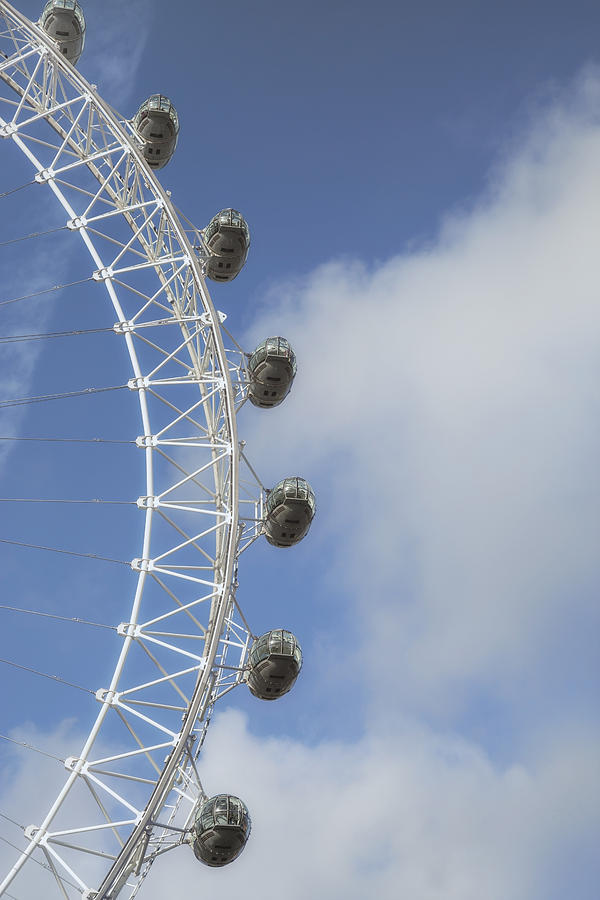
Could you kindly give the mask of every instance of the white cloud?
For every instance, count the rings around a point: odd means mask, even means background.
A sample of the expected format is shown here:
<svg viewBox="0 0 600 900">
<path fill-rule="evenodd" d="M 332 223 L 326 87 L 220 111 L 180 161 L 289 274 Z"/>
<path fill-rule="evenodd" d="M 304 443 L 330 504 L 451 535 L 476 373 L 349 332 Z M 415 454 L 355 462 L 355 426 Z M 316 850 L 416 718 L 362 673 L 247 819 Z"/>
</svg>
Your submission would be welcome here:
<svg viewBox="0 0 600 900">
<path fill-rule="evenodd" d="M 408 721 L 394 737 L 379 735 L 348 743 L 325 741 L 314 748 L 286 739 L 260 739 L 249 734 L 244 717 L 232 711 L 218 717 L 208 741 L 202 770 L 211 791 L 230 791 L 243 797 L 253 817 L 253 832 L 241 858 L 225 870 L 207 870 L 195 861 L 190 850 L 182 848 L 153 869 L 144 888 L 147 900 L 186 893 L 203 885 L 208 894 L 217 888 L 228 896 L 249 889 L 268 900 L 278 900 L 283 890 L 290 900 L 302 900 L 307 896 L 364 900 L 365 895 L 391 900 L 405 895 L 424 900 L 534 900 L 545 897 L 558 873 L 568 872 L 572 862 L 561 848 L 565 833 L 578 841 L 598 825 L 598 786 L 592 787 L 588 779 L 595 763 L 581 748 L 562 741 L 559 751 L 532 772 L 520 765 L 499 771 L 477 747 L 451 734 L 437 734 Z M 592 898 L 592 881 L 579 897 Z"/>
<path fill-rule="evenodd" d="M 38 249 L 28 254 L 26 267 L 23 259 L 9 270 L 5 258 L 3 300 L 24 296 L 51 287 L 50 277 L 59 280 L 66 270 L 62 263 L 58 263 L 47 251 Z M 28 396 L 42 347 L 41 341 L 3 345 L 2 351 L 3 362 L 0 380 L 0 400 L 10 400 Z M 38 299 L 33 298 L 9 305 L 2 310 L 3 335 L 43 332 L 49 324 L 57 294 L 47 294 Z M 10 437 L 18 434 L 25 412 L 25 407 L 2 409 L 0 416 L 0 432 L 3 437 Z M 0 464 L 4 461 L 14 446 L 3 441 L 0 445 Z M 42 203 L 42 214 L 47 208 Z"/>
<path fill-rule="evenodd" d="M 142 0 L 135 0 L 125 3 L 120 0 L 104 0 L 99 4 L 85 6 L 86 26 L 86 46 L 78 66 L 87 79 L 98 84 L 102 97 L 109 103 L 119 107 L 130 102 L 144 50 L 148 40 L 156 4 Z M 124 108 L 122 112 L 129 118 L 131 114 Z"/>
<path fill-rule="evenodd" d="M 0 781 L 0 811 L 12 819 L 12 824 L 3 817 L 1 832 L 3 839 L 0 843 L 0 881 L 19 857 L 17 850 L 24 849 L 27 844 L 20 826 L 39 825 L 56 798 L 68 776 L 60 760 L 77 754 L 85 738 L 74 719 L 64 719 L 51 729 L 40 729 L 29 721 L 11 731 L 9 736 L 15 741 L 37 748 L 58 758 L 54 759 L 23 747 L 1 741 L 3 763 Z M 38 849 L 34 854 L 34 860 L 25 865 L 8 891 L 20 900 L 26 900 L 38 896 L 52 896 L 57 889 L 55 880 L 48 867 L 47 859 Z M 70 824 L 84 817 L 76 815 L 90 810 L 89 797 L 82 791 L 72 791 L 66 806 L 71 816 Z M 84 864 L 98 877 L 102 870 L 95 858 L 86 858 Z M 101 849 L 106 836 L 100 835 L 95 848 Z M 85 846 L 85 840 L 80 837 L 80 843 Z M 73 881 L 67 877 L 67 882 L 72 885 Z"/>
<path fill-rule="evenodd" d="M 320 488 L 320 517 L 311 539 L 331 541 L 333 573 L 344 572 L 349 597 L 373 639 L 366 652 L 389 657 L 401 700 L 450 711 L 464 699 L 465 682 L 490 679 L 499 692 L 523 691 L 523 679 L 541 662 L 548 665 L 548 646 L 575 617 L 584 633 L 592 613 L 589 598 L 597 582 L 599 536 L 597 460 L 600 435 L 597 414 L 599 308 L 597 290 L 600 171 L 600 128 L 593 116 L 600 91 L 597 75 L 589 71 L 561 107 L 546 112 L 522 147 L 495 169 L 488 192 L 475 207 L 447 217 L 436 242 L 371 267 L 353 260 L 335 261 L 314 271 L 302 282 L 275 286 L 251 338 L 275 332 L 288 336 L 298 353 L 299 374 L 290 400 L 270 417 L 249 419 L 248 451 L 267 480 L 284 465 L 312 476 Z M 391 229 L 399 208 L 373 227 Z M 271 440 L 274 431 L 285 436 L 285 447 Z"/>
</svg>

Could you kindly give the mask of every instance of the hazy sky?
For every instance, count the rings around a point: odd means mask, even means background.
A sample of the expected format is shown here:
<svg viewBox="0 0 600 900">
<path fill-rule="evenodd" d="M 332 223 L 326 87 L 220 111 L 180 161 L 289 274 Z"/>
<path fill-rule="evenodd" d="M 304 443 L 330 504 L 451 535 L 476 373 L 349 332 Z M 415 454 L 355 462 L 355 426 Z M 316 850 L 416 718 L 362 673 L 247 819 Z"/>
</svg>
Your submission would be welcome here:
<svg viewBox="0 0 600 900">
<path fill-rule="evenodd" d="M 598 740 L 599 330 L 597 237 L 600 225 L 600 69 L 596 45 L 600 15 L 595 2 L 333 2 L 128 3 L 87 0 L 88 38 L 79 69 L 122 114 L 130 116 L 150 92 L 169 94 L 183 121 L 176 157 L 159 176 L 185 214 L 201 226 L 224 205 L 240 208 L 253 230 L 249 263 L 234 284 L 211 286 L 213 300 L 247 350 L 268 334 L 286 335 L 298 354 L 298 377 L 288 400 L 275 411 L 244 409 L 239 425 L 249 455 L 267 485 L 296 472 L 308 478 L 317 493 L 318 515 L 305 542 L 286 553 L 260 543 L 242 559 L 239 597 L 256 633 L 282 624 L 299 635 L 305 666 L 293 693 L 275 704 L 261 704 L 240 688 L 216 715 L 207 739 L 203 773 L 208 791 L 237 793 L 250 807 L 254 831 L 241 859 L 223 871 L 205 869 L 183 848 L 155 865 L 140 895 L 147 900 L 195 894 L 357 900 L 369 895 L 386 900 L 591 900 L 597 895 L 600 792 Z M 1 549 L 3 597 L 120 622 L 123 612 L 91 565 L 47 561 L 41 573 L 23 553 Z M 106 458 L 13 453 L 3 457 L 0 492 L 55 493 L 67 480 L 72 493 L 139 494 L 130 460 L 108 474 Z M 90 716 L 77 697 L 11 673 L 6 730 L 60 753 L 77 744 Z M 1 387 L 5 397 L 112 382 L 116 363 L 101 338 L 74 351 L 74 363 L 37 348 L 4 356 Z M 105 645 L 72 647 L 70 631 L 5 618 L 2 654 L 88 684 Z M 39 819 L 40 761 L 0 748 L 6 763 L 0 786 L 0 811 Z M 92 322 L 95 312 L 72 298 L 9 313 L 1 333 Z M 59 523 L 81 538 L 83 549 L 124 555 L 130 520 Z M 67 242 L 36 247 L 40 285 L 75 279 L 78 263 Z M 2 518 L 1 537 L 47 538 L 56 522 L 11 508 Z M 2 219 L 2 236 L 32 231 L 33 201 L 25 193 Z M 17 293 L 26 259 L 0 249 L 6 297 Z M 24 165 L 7 145 L 0 192 L 26 180 Z M 48 413 L 40 410 L 3 425 L 29 435 L 50 427 Z M 36 214 L 51 228 L 59 214 L 37 197 Z M 82 405 L 70 423 L 85 429 L 91 420 Z M 19 8 L 35 19 L 39 5 L 24 1 Z M 127 412 L 116 404 L 115 434 Z"/>
</svg>

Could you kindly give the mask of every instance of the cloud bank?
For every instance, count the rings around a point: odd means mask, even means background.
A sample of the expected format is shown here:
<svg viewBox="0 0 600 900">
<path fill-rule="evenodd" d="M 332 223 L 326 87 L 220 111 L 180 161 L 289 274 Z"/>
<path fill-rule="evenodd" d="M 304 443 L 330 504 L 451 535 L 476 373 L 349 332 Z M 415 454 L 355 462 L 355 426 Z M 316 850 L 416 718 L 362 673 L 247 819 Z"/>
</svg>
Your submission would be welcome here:
<svg viewBox="0 0 600 900">
<path fill-rule="evenodd" d="M 208 741 L 204 765 L 206 780 L 216 792 L 223 789 L 243 796 L 253 814 L 253 832 L 241 858 L 225 870 L 202 869 L 187 848 L 181 848 L 162 866 L 156 865 L 145 886 L 148 900 L 202 886 L 208 894 L 218 889 L 228 897 L 249 889 L 270 900 L 279 900 L 283 887 L 290 900 L 302 900 L 305 896 L 363 899 L 368 896 L 392 899 L 407 896 L 427 900 L 529 900 L 533 898 L 569 896 L 566 874 L 574 862 L 591 864 L 593 854 L 585 839 L 598 821 L 585 772 L 593 762 L 582 747 L 565 740 L 534 774 L 518 764 L 500 772 L 479 748 L 455 736 L 438 734 L 408 722 L 392 740 L 376 734 L 355 743 L 325 741 L 314 749 L 284 738 L 261 739 L 251 735 L 241 714 L 231 711 L 220 716 Z M 577 897 L 593 897 L 591 883 Z"/>
<path fill-rule="evenodd" d="M 587 635 L 598 619 L 590 599 L 598 588 L 599 486 L 597 475 L 600 306 L 598 300 L 599 167 L 598 74 L 589 70 L 561 104 L 543 113 L 524 140 L 495 168 L 484 196 L 469 209 L 449 214 L 435 241 L 379 264 L 340 259 L 318 269 L 301 282 L 274 286 L 248 343 L 269 333 L 286 334 L 297 351 L 300 371 L 290 401 L 275 413 L 277 433 L 285 435 L 285 446 L 272 441 L 273 429 L 260 420 L 249 437 L 248 447 L 268 482 L 284 463 L 310 475 L 318 491 L 320 519 L 314 530 L 332 549 L 331 572 L 345 580 L 348 596 L 369 637 L 359 651 L 390 660 L 389 674 L 403 703 L 452 719 L 474 685 L 489 684 L 510 703 L 531 689 L 537 702 L 559 667 L 592 656 Z M 393 214 L 373 227 L 394 228 Z"/>
</svg>

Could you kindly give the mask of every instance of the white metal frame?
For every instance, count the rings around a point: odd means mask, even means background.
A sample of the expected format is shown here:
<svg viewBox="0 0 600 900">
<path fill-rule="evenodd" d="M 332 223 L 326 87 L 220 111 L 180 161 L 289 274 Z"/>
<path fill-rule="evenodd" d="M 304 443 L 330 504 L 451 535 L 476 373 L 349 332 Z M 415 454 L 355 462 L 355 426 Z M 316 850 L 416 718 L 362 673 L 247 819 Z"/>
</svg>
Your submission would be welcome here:
<svg viewBox="0 0 600 900">
<path fill-rule="evenodd" d="M 143 432 L 136 440 L 145 460 L 146 492 L 137 502 L 146 522 L 140 555 L 130 563 L 138 578 L 128 621 L 117 628 L 123 643 L 111 682 L 95 694 L 101 708 L 82 750 L 65 763 L 68 772 L 62 789 L 42 822 L 25 830 L 26 846 L 0 887 L 1 896 L 30 860 L 42 861 L 50 875 L 46 897 L 110 900 L 122 892 L 134 898 L 155 856 L 183 842 L 204 791 L 195 765 L 215 701 L 242 681 L 251 632 L 235 601 L 237 557 L 260 534 L 264 494 L 237 441 L 236 410 L 246 397 L 245 357 L 237 345 L 226 353 L 221 327 L 224 316 L 214 310 L 203 278 L 201 233 L 192 231 L 193 246 L 169 198 L 144 161 L 129 122 L 119 120 L 87 81 L 64 60 L 48 37 L 4 0 L 0 2 L 0 136 L 16 145 L 33 165 L 36 180 L 50 189 L 65 211 L 67 227 L 82 238 L 93 262 L 92 279 L 104 285 L 116 314 L 115 332 L 126 344 L 133 374 L 128 387 L 138 395 Z M 126 738 L 117 752 L 98 757 L 95 747 L 103 725 L 109 716 L 120 718 Z M 67 803 L 76 791 L 91 798 L 82 815 L 80 805 Z M 145 603 L 151 585 L 152 603 Z"/>
</svg>

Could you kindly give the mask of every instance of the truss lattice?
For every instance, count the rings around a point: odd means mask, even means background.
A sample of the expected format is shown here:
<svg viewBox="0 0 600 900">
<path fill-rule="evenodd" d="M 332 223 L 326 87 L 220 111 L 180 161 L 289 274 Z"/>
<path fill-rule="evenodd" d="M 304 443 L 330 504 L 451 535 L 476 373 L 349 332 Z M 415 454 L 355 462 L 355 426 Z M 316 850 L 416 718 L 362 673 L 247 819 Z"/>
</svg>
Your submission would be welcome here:
<svg viewBox="0 0 600 900">
<path fill-rule="evenodd" d="M 115 340 L 125 342 L 131 364 L 130 390 L 138 397 L 141 423 L 137 444 L 146 469 L 145 493 L 136 502 L 146 522 L 139 556 L 130 563 L 136 580 L 128 620 L 117 627 L 122 643 L 112 679 L 97 690 L 98 715 L 84 747 L 66 761 L 65 783 L 44 820 L 26 829 L 24 849 L 0 887 L 2 895 L 31 861 L 41 863 L 44 897 L 108 900 L 122 892 L 133 898 L 155 857 L 181 842 L 203 793 L 196 762 L 215 701 L 242 681 L 250 633 L 235 601 L 237 555 L 259 534 L 263 492 L 239 450 L 235 412 L 246 396 L 245 357 L 233 343 L 226 352 L 221 328 L 223 316 L 215 311 L 204 283 L 202 234 L 184 227 L 165 192 L 145 164 L 129 122 L 119 119 L 98 94 L 59 54 L 44 33 L 5 2 L 0 2 L 0 137 L 16 146 L 30 161 L 35 180 L 52 192 L 62 207 L 67 228 L 82 239 L 91 259 L 89 278 L 105 289 L 113 308 Z M 98 751 L 100 731 L 109 719 L 121 724 L 119 746 L 111 752 Z"/>
</svg>

